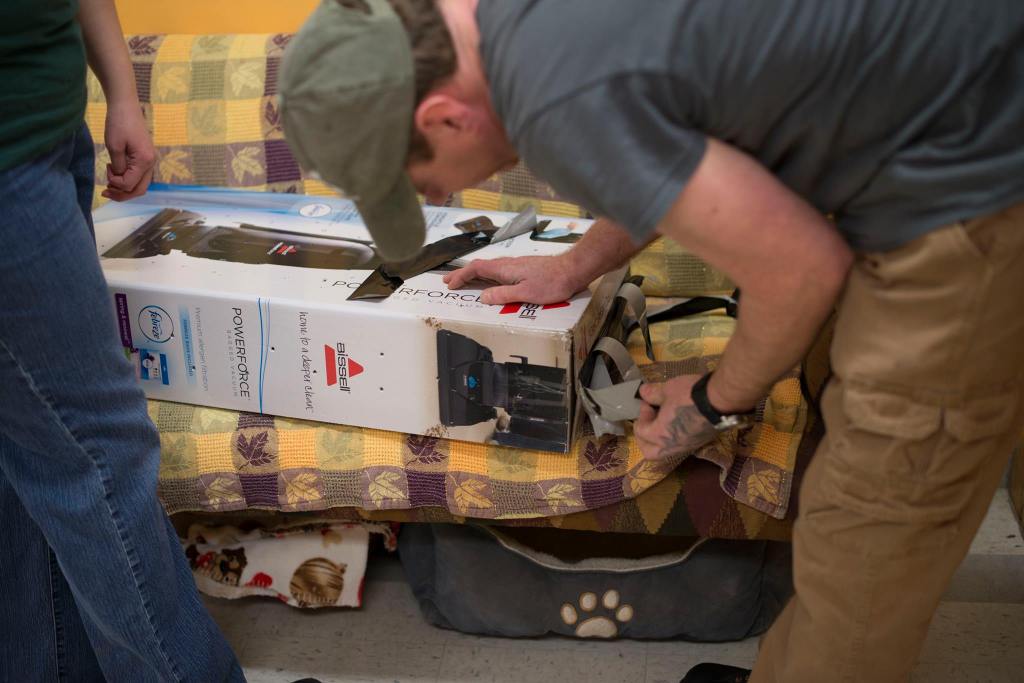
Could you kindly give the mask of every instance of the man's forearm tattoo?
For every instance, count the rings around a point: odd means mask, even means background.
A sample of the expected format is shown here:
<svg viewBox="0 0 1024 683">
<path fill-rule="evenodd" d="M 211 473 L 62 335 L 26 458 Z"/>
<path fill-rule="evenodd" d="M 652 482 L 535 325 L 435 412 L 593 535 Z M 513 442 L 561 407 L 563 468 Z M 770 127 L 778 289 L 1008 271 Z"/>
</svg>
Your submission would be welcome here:
<svg viewBox="0 0 1024 683">
<path fill-rule="evenodd" d="M 687 405 L 679 408 L 668 427 L 669 434 L 662 444 L 661 453 L 662 457 L 691 452 L 712 440 L 716 434 L 715 429 L 694 405 Z"/>
</svg>

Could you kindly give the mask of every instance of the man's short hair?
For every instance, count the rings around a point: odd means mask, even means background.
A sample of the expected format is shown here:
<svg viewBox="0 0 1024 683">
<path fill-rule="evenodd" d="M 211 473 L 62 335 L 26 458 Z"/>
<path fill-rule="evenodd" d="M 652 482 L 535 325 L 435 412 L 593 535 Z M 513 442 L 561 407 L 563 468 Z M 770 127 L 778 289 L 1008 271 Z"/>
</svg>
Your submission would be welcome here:
<svg viewBox="0 0 1024 683">
<path fill-rule="evenodd" d="M 433 0 L 388 0 L 401 20 L 409 37 L 414 60 L 416 105 L 420 103 L 426 94 L 454 75 L 457 67 L 455 48 L 443 16 Z M 412 128 L 407 161 L 428 161 L 433 158 L 433 151 L 425 137 L 417 131 L 415 124 L 411 122 Z M 337 0 L 344 7 L 370 12 L 364 0 Z"/>
</svg>

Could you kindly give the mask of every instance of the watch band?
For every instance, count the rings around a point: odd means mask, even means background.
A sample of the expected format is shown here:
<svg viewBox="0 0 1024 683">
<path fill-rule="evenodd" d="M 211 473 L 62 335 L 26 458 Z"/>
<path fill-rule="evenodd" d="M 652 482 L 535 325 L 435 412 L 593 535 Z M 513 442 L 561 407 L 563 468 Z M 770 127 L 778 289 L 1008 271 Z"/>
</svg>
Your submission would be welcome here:
<svg viewBox="0 0 1024 683">
<path fill-rule="evenodd" d="M 707 386 L 713 372 L 708 372 L 699 379 L 693 386 L 691 390 L 691 398 L 698 410 L 716 429 L 721 431 L 739 427 L 746 427 L 753 423 L 754 411 L 735 414 L 723 414 L 714 408 L 707 395 Z"/>
</svg>

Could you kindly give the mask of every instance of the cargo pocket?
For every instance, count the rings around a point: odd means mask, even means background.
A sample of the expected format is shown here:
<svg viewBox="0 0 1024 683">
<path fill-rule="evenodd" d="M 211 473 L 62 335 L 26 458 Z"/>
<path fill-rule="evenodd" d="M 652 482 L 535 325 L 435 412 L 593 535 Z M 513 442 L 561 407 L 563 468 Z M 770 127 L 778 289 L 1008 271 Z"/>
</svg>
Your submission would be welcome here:
<svg viewBox="0 0 1024 683">
<path fill-rule="evenodd" d="M 838 399 L 842 415 L 828 428 L 833 429 L 832 445 L 826 456 L 826 494 L 841 507 L 852 510 L 878 521 L 903 522 L 921 517 L 913 505 L 919 501 L 922 486 L 931 467 L 931 460 L 942 437 L 942 407 L 924 404 L 898 394 L 874 389 L 844 386 Z"/>
<path fill-rule="evenodd" d="M 928 477 L 941 485 L 974 478 L 978 469 L 994 458 L 1009 459 L 1012 435 L 1019 433 L 1018 415 L 1019 405 L 1019 391 L 1009 391 L 999 394 L 973 399 L 957 407 L 946 408 L 944 412 L 943 428 L 953 442 L 953 448 L 942 449 L 936 453 Z"/>
<path fill-rule="evenodd" d="M 845 390 L 843 396 L 843 410 L 852 427 L 876 435 L 913 441 L 923 440 L 933 435 L 940 427 L 942 420 L 941 408 L 916 402 L 902 395 L 870 389 L 851 387 Z"/>
<path fill-rule="evenodd" d="M 1018 401 L 1016 392 L 976 399 L 953 409 L 925 404 L 895 393 L 857 387 L 844 387 L 841 402 L 845 422 L 829 455 L 829 488 L 838 503 L 881 522 L 918 523 L 940 527 L 948 526 L 950 533 L 973 492 L 977 474 L 990 458 L 997 456 L 1007 434 L 1013 430 Z"/>
<path fill-rule="evenodd" d="M 975 399 L 960 407 L 945 409 L 944 427 L 953 437 L 965 444 L 996 437 L 1000 437 L 1014 430 L 1019 398 L 1016 391 Z"/>
</svg>

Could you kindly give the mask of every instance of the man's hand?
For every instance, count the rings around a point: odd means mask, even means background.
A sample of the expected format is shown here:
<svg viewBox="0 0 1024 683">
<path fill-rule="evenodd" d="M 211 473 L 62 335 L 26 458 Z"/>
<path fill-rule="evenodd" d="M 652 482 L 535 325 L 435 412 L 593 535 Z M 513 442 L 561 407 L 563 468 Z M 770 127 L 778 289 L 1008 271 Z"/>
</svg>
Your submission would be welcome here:
<svg viewBox="0 0 1024 683">
<path fill-rule="evenodd" d="M 105 128 L 105 143 L 112 161 L 107 165 L 107 188 L 102 192 L 102 196 L 117 201 L 123 201 L 144 194 L 152 179 L 156 157 L 155 149 L 149 135 L 138 103 L 129 102 L 122 105 L 111 105 L 108 109 Z"/>
<path fill-rule="evenodd" d="M 133 69 L 121 30 L 113 0 L 79 0 L 78 20 L 81 27 L 89 65 L 95 73 L 103 89 L 107 104 L 104 141 L 112 159 L 107 168 L 107 188 L 102 192 L 102 196 L 119 201 L 142 195 L 146 190 L 152 177 L 156 154 L 145 124 L 138 98 Z"/>
<path fill-rule="evenodd" d="M 474 280 L 493 282 L 498 285 L 487 289 L 481 294 L 481 301 L 486 304 L 501 304 L 515 302 L 546 304 L 565 301 L 588 285 L 590 281 L 583 281 L 573 273 L 570 264 L 566 263 L 563 255 L 555 256 L 535 256 L 474 260 L 464 267 L 444 275 L 443 280 L 452 289 L 459 289 Z"/>
<path fill-rule="evenodd" d="M 501 285 L 487 290 L 481 295 L 481 302 L 488 304 L 500 304 L 514 302 L 541 304 L 558 303 L 585 289 L 593 280 L 625 263 L 639 249 L 622 228 L 606 219 L 598 219 L 571 250 L 555 256 L 521 257 L 474 261 L 464 268 L 445 275 L 444 280 L 451 289 L 458 289 L 473 280 L 486 280 Z"/>
<path fill-rule="evenodd" d="M 699 411 L 690 398 L 691 389 L 700 375 L 687 375 L 674 378 L 664 383 L 641 385 L 640 396 L 647 404 L 642 406 L 640 415 L 635 422 L 633 431 L 644 457 L 650 460 L 661 460 L 675 455 L 688 454 L 713 440 L 717 433 L 713 426 Z"/>
</svg>

